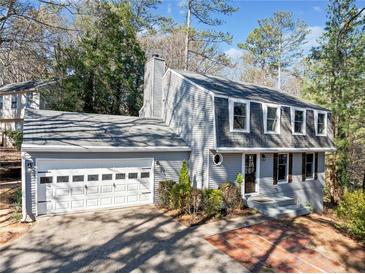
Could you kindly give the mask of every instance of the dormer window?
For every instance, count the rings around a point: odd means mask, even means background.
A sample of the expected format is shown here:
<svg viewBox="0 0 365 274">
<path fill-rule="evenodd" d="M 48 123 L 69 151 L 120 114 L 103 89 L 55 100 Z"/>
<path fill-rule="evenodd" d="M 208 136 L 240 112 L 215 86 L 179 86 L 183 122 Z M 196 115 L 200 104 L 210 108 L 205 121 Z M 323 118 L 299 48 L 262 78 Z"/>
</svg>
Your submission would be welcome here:
<svg viewBox="0 0 365 274">
<path fill-rule="evenodd" d="M 326 136 L 327 134 L 327 113 L 323 111 L 315 111 L 315 123 L 316 135 L 319 136 Z"/>
<path fill-rule="evenodd" d="M 250 105 L 249 101 L 237 99 L 230 99 L 229 102 L 229 107 L 230 127 L 230 131 L 237 132 L 248 132 L 250 131 L 249 127 Z"/>
<path fill-rule="evenodd" d="M 280 132 L 280 106 L 263 104 L 264 122 L 264 128 L 265 134 L 279 134 Z"/>
<path fill-rule="evenodd" d="M 293 134 L 296 135 L 305 135 L 306 133 L 306 111 L 305 109 L 293 108 L 291 110 L 292 130 Z"/>
</svg>

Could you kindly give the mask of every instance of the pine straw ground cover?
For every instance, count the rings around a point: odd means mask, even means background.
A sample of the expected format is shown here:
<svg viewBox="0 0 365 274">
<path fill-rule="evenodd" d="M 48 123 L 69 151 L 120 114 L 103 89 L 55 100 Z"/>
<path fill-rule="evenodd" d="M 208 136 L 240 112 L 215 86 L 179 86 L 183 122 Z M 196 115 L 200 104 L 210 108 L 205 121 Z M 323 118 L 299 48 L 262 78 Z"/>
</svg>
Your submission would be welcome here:
<svg viewBox="0 0 365 274">
<path fill-rule="evenodd" d="M 211 217 L 201 214 L 194 214 L 192 215 L 183 213 L 181 210 L 177 209 L 169 209 L 164 207 L 158 206 L 158 207 L 162 212 L 168 216 L 173 218 L 185 226 L 188 227 L 194 226 L 217 221 L 224 219 L 232 219 L 238 217 L 247 216 L 251 216 L 257 214 L 257 212 L 255 209 L 247 208 L 240 209 L 236 209 L 226 215 L 222 216 L 211 216 Z"/>
<path fill-rule="evenodd" d="M 15 204 L 15 196 L 17 192 L 19 193 L 20 186 L 17 184 L 10 184 L 6 185 L 4 184 L 0 184 L 0 245 L 4 244 L 19 237 L 25 233 L 29 230 L 32 224 L 28 223 L 20 223 L 21 215 L 21 206 Z"/>
</svg>

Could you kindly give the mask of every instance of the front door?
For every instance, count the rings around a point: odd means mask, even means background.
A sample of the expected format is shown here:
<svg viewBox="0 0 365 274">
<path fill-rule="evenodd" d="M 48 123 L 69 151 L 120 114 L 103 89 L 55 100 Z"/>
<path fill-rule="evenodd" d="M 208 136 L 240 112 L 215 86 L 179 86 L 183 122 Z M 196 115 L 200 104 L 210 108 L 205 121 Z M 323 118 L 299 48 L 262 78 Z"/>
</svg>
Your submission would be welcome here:
<svg viewBox="0 0 365 274">
<path fill-rule="evenodd" d="M 246 154 L 245 157 L 245 193 L 251 193 L 255 192 L 256 171 L 256 154 Z"/>
</svg>

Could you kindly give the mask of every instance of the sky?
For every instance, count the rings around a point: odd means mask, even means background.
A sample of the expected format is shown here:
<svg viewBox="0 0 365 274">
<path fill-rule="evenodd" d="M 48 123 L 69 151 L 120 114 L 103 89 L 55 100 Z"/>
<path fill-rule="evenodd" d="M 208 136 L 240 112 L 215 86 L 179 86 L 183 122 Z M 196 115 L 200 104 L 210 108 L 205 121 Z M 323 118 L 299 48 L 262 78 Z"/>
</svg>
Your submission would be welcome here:
<svg viewBox="0 0 365 274">
<path fill-rule="evenodd" d="M 294 17 L 302 20 L 307 23 L 310 33 L 307 37 L 308 42 L 304 47 L 308 52 L 311 47 L 316 45 L 325 25 L 327 1 L 299 0 L 231 0 L 231 5 L 240 8 L 237 12 L 229 16 L 219 16 L 218 18 L 222 19 L 226 22 L 223 25 L 215 27 L 208 27 L 219 31 L 228 32 L 233 35 L 233 40 L 231 45 L 223 44 L 221 46 L 222 50 L 228 54 L 233 60 L 239 58 L 241 51 L 238 49 L 237 44 L 244 41 L 251 30 L 258 26 L 257 20 L 271 16 L 276 11 L 285 11 L 292 12 Z M 177 23 L 185 23 L 185 11 L 180 7 L 183 0 L 164 0 L 155 12 L 164 16 L 171 16 Z M 193 26 L 198 29 L 206 29 L 207 27 L 198 23 L 193 20 Z M 358 6 L 365 6 L 365 0 L 358 0 Z"/>
</svg>

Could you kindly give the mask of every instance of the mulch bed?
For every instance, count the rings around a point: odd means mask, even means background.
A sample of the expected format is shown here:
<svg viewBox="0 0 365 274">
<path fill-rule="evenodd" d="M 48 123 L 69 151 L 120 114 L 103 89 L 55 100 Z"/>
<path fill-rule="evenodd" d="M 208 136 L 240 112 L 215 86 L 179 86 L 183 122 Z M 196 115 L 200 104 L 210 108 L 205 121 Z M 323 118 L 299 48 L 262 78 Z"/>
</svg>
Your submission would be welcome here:
<svg viewBox="0 0 365 274">
<path fill-rule="evenodd" d="M 216 217 L 209 217 L 205 215 L 200 214 L 194 215 L 185 214 L 180 211 L 181 210 L 176 210 L 168 209 L 163 207 L 159 207 L 160 210 L 166 214 L 166 215 L 175 219 L 180 223 L 185 226 L 189 227 L 217 221 L 224 219 L 232 219 L 237 217 L 246 216 L 251 216 L 256 214 L 257 212 L 256 210 L 248 208 L 239 209 L 235 210 L 224 216 Z"/>
</svg>

